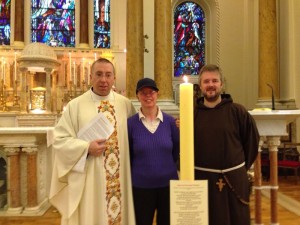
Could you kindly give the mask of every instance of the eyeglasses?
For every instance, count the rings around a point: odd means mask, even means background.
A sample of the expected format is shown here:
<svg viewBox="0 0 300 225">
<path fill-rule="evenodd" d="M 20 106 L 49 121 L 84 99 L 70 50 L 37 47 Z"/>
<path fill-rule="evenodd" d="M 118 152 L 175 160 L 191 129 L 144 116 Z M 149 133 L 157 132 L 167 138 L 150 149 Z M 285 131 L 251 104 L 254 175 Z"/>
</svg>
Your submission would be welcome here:
<svg viewBox="0 0 300 225">
<path fill-rule="evenodd" d="M 151 96 L 155 94 L 156 93 L 158 92 L 154 90 L 151 91 L 139 91 L 140 94 L 144 96 L 150 95 Z"/>
</svg>

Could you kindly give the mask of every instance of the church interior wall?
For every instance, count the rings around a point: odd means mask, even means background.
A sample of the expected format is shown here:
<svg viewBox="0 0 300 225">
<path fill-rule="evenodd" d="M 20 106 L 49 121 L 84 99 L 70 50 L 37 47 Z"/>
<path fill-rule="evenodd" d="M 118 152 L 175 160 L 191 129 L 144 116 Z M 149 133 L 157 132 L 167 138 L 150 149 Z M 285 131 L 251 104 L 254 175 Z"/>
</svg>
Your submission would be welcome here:
<svg viewBox="0 0 300 225">
<path fill-rule="evenodd" d="M 225 84 L 226 92 L 231 94 L 234 100 L 244 105 L 249 109 L 253 108 L 257 97 L 256 91 L 258 72 L 257 65 L 258 67 L 257 61 L 254 60 L 255 50 L 254 44 L 256 43 L 257 33 L 254 29 L 256 28 L 253 19 L 257 15 L 254 9 L 253 2 L 245 1 L 237 1 L 231 0 L 229 1 L 219 1 L 220 5 L 220 65 L 223 70 L 225 78 Z M 243 91 L 245 90 L 253 90 L 251 91 Z M 250 20 L 251 16 L 253 20 Z"/>
</svg>

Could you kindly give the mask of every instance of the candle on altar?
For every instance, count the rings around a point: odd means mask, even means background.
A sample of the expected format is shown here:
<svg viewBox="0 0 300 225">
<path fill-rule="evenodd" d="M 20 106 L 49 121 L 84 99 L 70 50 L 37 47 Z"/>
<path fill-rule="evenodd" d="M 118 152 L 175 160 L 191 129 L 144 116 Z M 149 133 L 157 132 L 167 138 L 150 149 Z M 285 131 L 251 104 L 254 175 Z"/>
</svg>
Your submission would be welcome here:
<svg viewBox="0 0 300 225">
<path fill-rule="evenodd" d="M 83 81 L 87 81 L 86 80 L 84 69 L 84 60 L 86 59 L 82 58 L 82 76 L 81 76 Z"/>
<path fill-rule="evenodd" d="M 17 78 L 17 64 L 16 57 L 17 53 L 15 51 L 14 64 L 14 79 L 16 82 Z"/>
<path fill-rule="evenodd" d="M 69 78 L 71 82 L 72 80 L 71 76 L 72 72 L 71 74 L 72 69 L 71 58 L 71 54 L 69 51 Z"/>
<path fill-rule="evenodd" d="M 187 82 L 187 78 L 188 77 L 184 76 L 185 83 L 180 84 L 180 180 L 194 180 L 194 135 L 193 112 L 193 84 Z"/>
<path fill-rule="evenodd" d="M 4 57 L 2 57 L 1 66 L 1 74 L 3 82 L 4 83 L 5 83 L 5 79 L 4 68 Z"/>
<path fill-rule="evenodd" d="M 76 85 L 76 64 L 74 61 L 74 68 L 73 72 L 74 70 L 73 79 L 74 85 Z"/>
<path fill-rule="evenodd" d="M 91 65 L 89 61 L 88 72 L 88 80 L 87 84 L 90 85 L 90 74 L 91 70 L 90 72 L 91 69 Z"/>
<path fill-rule="evenodd" d="M 4 62 L 3 64 L 4 60 L 4 57 L 2 57 L 1 64 L 1 79 L 3 80 L 4 79 L 3 66 Z"/>
<path fill-rule="evenodd" d="M 6 71 L 5 66 L 6 62 L 4 60 L 3 65 L 3 75 L 4 73 L 3 78 L 3 82 L 5 85 L 5 76 L 6 78 L 5 74 L 6 76 Z"/>
<path fill-rule="evenodd" d="M 94 53 L 94 59 L 96 62 L 97 57 L 97 53 Z"/>
</svg>

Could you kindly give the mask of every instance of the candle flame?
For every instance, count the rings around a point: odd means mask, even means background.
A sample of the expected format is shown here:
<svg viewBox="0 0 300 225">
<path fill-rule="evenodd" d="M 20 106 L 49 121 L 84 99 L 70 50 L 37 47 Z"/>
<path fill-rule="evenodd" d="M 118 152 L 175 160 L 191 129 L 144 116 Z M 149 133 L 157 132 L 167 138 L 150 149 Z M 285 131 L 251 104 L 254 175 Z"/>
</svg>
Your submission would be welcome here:
<svg viewBox="0 0 300 225">
<path fill-rule="evenodd" d="M 184 82 L 187 83 L 188 82 L 188 78 L 185 74 L 183 77 Z"/>
</svg>

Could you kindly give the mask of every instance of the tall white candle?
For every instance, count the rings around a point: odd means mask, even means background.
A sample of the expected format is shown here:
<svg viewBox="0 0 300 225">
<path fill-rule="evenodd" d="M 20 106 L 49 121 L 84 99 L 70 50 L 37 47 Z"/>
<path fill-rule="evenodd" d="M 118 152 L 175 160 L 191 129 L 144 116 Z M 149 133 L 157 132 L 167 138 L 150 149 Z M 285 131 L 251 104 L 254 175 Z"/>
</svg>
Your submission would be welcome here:
<svg viewBox="0 0 300 225">
<path fill-rule="evenodd" d="M 14 62 L 14 79 L 16 82 L 17 78 L 17 64 L 16 57 L 17 53 L 15 51 Z"/>
<path fill-rule="evenodd" d="M 97 53 L 94 53 L 94 59 L 96 62 L 97 57 Z"/>
<path fill-rule="evenodd" d="M 184 79 L 185 83 L 180 84 L 180 180 L 194 180 L 194 135 L 193 112 L 193 84 L 187 82 L 187 78 L 185 75 Z"/>
</svg>

